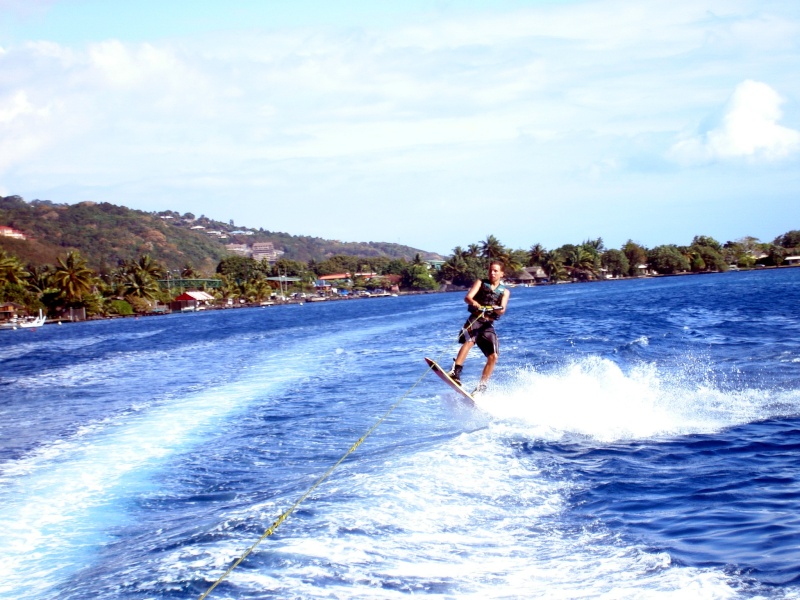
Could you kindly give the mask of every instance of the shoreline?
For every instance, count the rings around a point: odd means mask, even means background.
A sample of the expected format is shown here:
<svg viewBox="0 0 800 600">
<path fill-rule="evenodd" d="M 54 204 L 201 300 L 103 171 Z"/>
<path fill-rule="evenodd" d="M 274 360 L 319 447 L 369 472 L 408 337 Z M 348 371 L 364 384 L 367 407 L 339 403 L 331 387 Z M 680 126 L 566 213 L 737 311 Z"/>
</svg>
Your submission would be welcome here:
<svg viewBox="0 0 800 600">
<path fill-rule="evenodd" d="M 323 297 L 319 300 L 295 299 L 280 301 L 268 301 L 270 304 L 254 303 L 248 303 L 219 306 L 205 306 L 197 310 L 177 311 L 163 310 L 125 315 L 117 315 L 94 316 L 81 320 L 73 320 L 62 318 L 48 318 L 42 327 L 46 326 L 118 319 L 136 319 L 146 317 L 154 317 L 177 314 L 195 314 L 207 311 L 232 310 L 262 308 L 266 309 L 282 306 L 301 306 L 305 304 L 316 304 L 320 302 L 337 302 L 420 295 L 447 293 L 458 293 L 465 292 L 468 288 L 464 287 L 460 288 L 417 291 L 403 291 L 393 294 L 368 296 L 358 295 Z M 553 283 L 513 284 L 512 289 L 516 287 L 546 287 L 554 285 L 575 284 L 595 284 L 607 282 L 613 282 L 701 275 L 716 275 L 734 273 L 772 271 L 782 269 L 798 268 L 800 265 L 780 265 L 749 268 L 740 268 L 735 270 L 700 272 L 686 272 L 666 274 L 651 274 L 633 277 L 623 277 L 582 281 L 561 281 Z M 39 328 L 28 328 L 33 331 Z"/>
</svg>

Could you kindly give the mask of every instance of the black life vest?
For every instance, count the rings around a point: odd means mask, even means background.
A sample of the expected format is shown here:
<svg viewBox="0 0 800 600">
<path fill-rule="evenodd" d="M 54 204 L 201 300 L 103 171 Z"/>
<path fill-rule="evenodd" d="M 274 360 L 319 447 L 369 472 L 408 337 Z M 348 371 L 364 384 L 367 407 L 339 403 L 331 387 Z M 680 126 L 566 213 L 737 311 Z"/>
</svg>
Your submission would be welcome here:
<svg viewBox="0 0 800 600">
<path fill-rule="evenodd" d="M 499 306 L 502 304 L 502 300 L 506 287 L 502 282 L 493 290 L 489 281 L 485 280 L 481 280 L 481 285 L 478 291 L 473 298 L 476 302 L 482 306 Z M 477 312 L 473 308 L 469 312 Z"/>
</svg>

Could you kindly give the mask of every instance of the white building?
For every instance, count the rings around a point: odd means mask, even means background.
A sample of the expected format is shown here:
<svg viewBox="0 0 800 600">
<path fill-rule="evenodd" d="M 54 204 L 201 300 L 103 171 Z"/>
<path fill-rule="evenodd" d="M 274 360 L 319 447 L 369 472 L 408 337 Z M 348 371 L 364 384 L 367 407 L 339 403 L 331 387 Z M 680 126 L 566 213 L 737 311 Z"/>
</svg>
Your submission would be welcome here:
<svg viewBox="0 0 800 600">
<path fill-rule="evenodd" d="M 26 238 L 25 234 L 17 230 L 7 226 L 0 226 L 0 236 L 14 238 L 18 239 L 25 240 Z"/>
</svg>

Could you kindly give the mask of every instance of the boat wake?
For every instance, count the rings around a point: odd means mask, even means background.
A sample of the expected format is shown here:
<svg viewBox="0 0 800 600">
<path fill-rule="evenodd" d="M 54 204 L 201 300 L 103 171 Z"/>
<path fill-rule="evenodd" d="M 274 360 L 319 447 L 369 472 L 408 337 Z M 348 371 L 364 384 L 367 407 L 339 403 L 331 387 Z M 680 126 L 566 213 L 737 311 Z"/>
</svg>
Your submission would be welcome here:
<svg viewBox="0 0 800 600">
<path fill-rule="evenodd" d="M 478 399 L 477 405 L 494 418 L 532 428 L 536 436 L 546 440 L 571 435 L 583 436 L 606 442 L 714 432 L 728 427 L 765 419 L 800 414 L 800 390 L 772 390 L 742 386 L 721 386 L 702 376 L 698 378 L 693 368 L 665 371 L 651 364 L 641 364 L 626 372 L 611 360 L 595 357 L 588 357 L 568 363 L 548 373 L 526 368 L 519 369 Z"/>
</svg>

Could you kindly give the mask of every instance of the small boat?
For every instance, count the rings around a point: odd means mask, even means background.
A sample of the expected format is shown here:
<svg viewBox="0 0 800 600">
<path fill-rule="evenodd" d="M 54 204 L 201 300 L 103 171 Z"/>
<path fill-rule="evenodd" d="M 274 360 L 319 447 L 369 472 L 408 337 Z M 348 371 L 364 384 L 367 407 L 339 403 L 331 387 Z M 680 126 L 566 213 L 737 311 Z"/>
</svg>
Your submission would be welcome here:
<svg viewBox="0 0 800 600">
<path fill-rule="evenodd" d="M 23 319 L 15 318 L 6 323 L 0 324 L 0 328 L 7 329 L 30 328 L 36 328 L 44 325 L 46 318 L 42 313 L 41 308 L 39 311 L 39 316 L 35 318 L 25 318 Z"/>
</svg>

